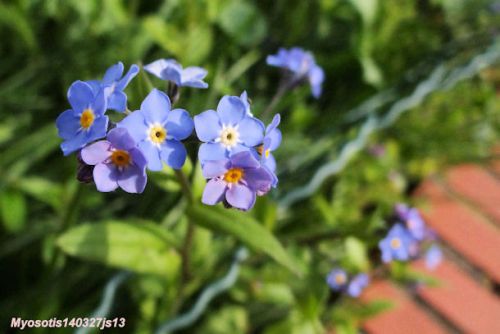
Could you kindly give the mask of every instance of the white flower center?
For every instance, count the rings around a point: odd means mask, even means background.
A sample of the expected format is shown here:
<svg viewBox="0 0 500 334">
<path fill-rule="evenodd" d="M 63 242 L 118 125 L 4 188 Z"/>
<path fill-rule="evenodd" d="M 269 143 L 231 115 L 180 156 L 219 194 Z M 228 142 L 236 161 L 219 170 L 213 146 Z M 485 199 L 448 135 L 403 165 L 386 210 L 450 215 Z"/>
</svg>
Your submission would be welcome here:
<svg viewBox="0 0 500 334">
<path fill-rule="evenodd" d="M 148 138 L 154 145 L 159 146 L 166 140 L 167 135 L 167 131 L 164 127 L 164 126 L 159 123 L 153 123 L 152 125 L 151 123 L 147 131 Z"/>
<path fill-rule="evenodd" d="M 223 125 L 222 129 L 219 134 L 219 136 L 216 140 L 216 142 L 220 142 L 225 148 L 230 150 L 234 147 L 239 143 L 240 143 L 240 138 L 239 140 L 240 135 L 238 131 L 238 126 L 232 127 L 234 126 L 228 125 L 229 126 Z"/>
</svg>

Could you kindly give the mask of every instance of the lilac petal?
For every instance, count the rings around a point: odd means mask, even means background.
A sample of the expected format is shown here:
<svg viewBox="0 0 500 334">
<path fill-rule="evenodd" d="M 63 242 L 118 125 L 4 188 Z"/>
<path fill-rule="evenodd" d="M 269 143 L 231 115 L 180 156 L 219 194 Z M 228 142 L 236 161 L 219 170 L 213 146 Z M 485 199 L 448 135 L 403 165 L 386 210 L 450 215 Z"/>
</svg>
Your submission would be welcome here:
<svg viewBox="0 0 500 334">
<path fill-rule="evenodd" d="M 245 169 L 244 178 L 247 183 L 249 187 L 255 191 L 265 191 L 271 188 L 273 182 L 273 178 L 269 171 L 264 168 L 248 168 L 250 169 Z"/>
<path fill-rule="evenodd" d="M 167 133 L 169 138 L 173 138 L 177 140 L 182 140 L 190 136 L 193 131 L 194 125 L 193 120 L 187 111 L 182 109 L 173 109 L 168 115 L 166 126 Z"/>
<path fill-rule="evenodd" d="M 108 159 L 111 154 L 110 148 L 111 144 L 109 141 L 103 140 L 92 144 L 86 147 L 81 150 L 81 157 L 84 162 L 89 165 L 96 165 L 103 162 Z"/>
<path fill-rule="evenodd" d="M 141 110 L 147 122 L 152 123 L 158 122 L 156 123 L 164 124 L 167 119 L 169 113 L 171 108 L 170 100 L 166 94 L 162 92 L 157 89 L 153 89 L 144 100 L 141 105 Z"/>
<path fill-rule="evenodd" d="M 102 84 L 104 85 L 108 85 L 113 83 L 118 80 L 119 80 L 122 75 L 124 68 L 123 62 L 119 62 L 115 64 L 108 68 L 102 80 Z"/>
<path fill-rule="evenodd" d="M 275 172 L 276 170 L 276 161 L 273 155 L 271 154 L 270 153 L 268 157 L 264 157 L 262 161 L 263 165 L 265 165 L 271 172 Z"/>
<path fill-rule="evenodd" d="M 322 90 L 322 83 L 324 80 L 324 73 L 322 69 L 318 66 L 316 65 L 310 70 L 309 75 L 309 81 L 311 85 L 312 93 L 315 98 L 319 98 L 321 94 Z"/>
<path fill-rule="evenodd" d="M 95 166 L 93 173 L 94 181 L 98 191 L 103 192 L 108 192 L 116 190 L 118 187 L 117 178 L 118 180 L 118 171 L 114 166 L 109 164 L 100 163 Z"/>
<path fill-rule="evenodd" d="M 209 205 L 214 205 L 223 200 L 224 194 L 227 188 L 227 183 L 222 180 L 211 179 L 213 180 L 208 181 L 207 185 L 205 186 L 204 191 L 202 197 L 202 203 Z"/>
<path fill-rule="evenodd" d="M 239 184 L 233 184 L 232 187 L 227 190 L 226 195 L 226 199 L 230 205 L 236 208 L 243 210 L 248 210 L 254 206 L 256 199 L 256 193 L 246 186 Z"/>
<path fill-rule="evenodd" d="M 220 121 L 225 125 L 235 125 L 239 123 L 243 118 L 246 114 L 246 110 L 244 105 L 238 97 L 232 96 L 224 96 L 220 101 L 217 107 L 217 112 L 220 118 Z"/>
<path fill-rule="evenodd" d="M 162 170 L 163 166 L 162 162 L 160 158 L 160 152 L 158 148 L 150 142 L 148 141 L 143 141 L 138 144 L 138 147 L 145 157 L 148 162 L 147 167 L 149 169 L 153 171 L 158 171 Z"/>
<path fill-rule="evenodd" d="M 160 157 L 166 164 L 174 169 L 180 169 L 184 164 L 186 159 L 187 153 L 185 148 L 183 144 L 176 140 L 167 140 L 162 144 L 161 149 Z"/>
<path fill-rule="evenodd" d="M 275 150 L 280 146 L 282 139 L 282 134 L 280 130 L 278 129 L 274 129 L 269 133 L 265 136 L 270 139 L 270 142 L 268 148 L 270 151 L 274 151 Z"/>
<path fill-rule="evenodd" d="M 58 135 L 63 139 L 67 140 L 73 138 L 81 127 L 80 123 L 79 118 L 75 115 L 73 110 L 70 109 L 65 111 L 59 115 L 56 121 L 56 125 L 58 130 Z"/>
<path fill-rule="evenodd" d="M 255 158 L 252 153 L 248 151 L 243 151 L 245 152 L 240 152 L 235 154 L 230 157 L 230 159 L 232 166 L 236 167 L 247 168 L 256 168 L 260 167 L 260 162 L 256 159 Z"/>
<path fill-rule="evenodd" d="M 148 128 L 143 114 L 141 110 L 133 112 L 117 124 L 117 128 L 123 128 L 127 129 L 129 133 L 132 137 L 136 143 L 137 143 L 143 140 L 147 137 L 147 132 Z"/>
<path fill-rule="evenodd" d="M 224 159 L 220 160 L 215 160 L 205 161 L 203 165 L 202 172 L 204 178 L 209 179 L 224 175 L 227 171 L 229 168 L 229 160 L 227 159 Z"/>
<path fill-rule="evenodd" d="M 208 142 L 212 141 L 219 136 L 219 134 L 222 128 L 220 123 L 219 116 L 214 110 L 208 110 L 194 117 L 194 124 L 196 133 L 199 139 L 204 142 Z"/>
<path fill-rule="evenodd" d="M 164 59 L 159 59 L 143 67 L 146 71 L 158 77 L 158 78 L 162 78 L 161 75 L 162 71 L 168 66 L 168 62 Z"/>
<path fill-rule="evenodd" d="M 280 114 L 275 114 L 271 122 L 266 128 L 265 133 L 267 134 L 269 133 L 276 128 L 277 128 L 280 123 L 281 117 L 280 119 Z"/>
<path fill-rule="evenodd" d="M 133 148 L 129 150 L 129 154 L 131 155 L 133 163 L 138 167 L 145 170 L 146 166 L 147 166 L 148 162 L 146 158 L 140 149 L 136 148 Z"/>
<path fill-rule="evenodd" d="M 128 72 L 126 73 L 124 77 L 119 80 L 116 85 L 116 89 L 122 91 L 138 73 L 139 72 L 139 68 L 137 65 L 133 64 L 130 68 Z"/>
<path fill-rule="evenodd" d="M 238 128 L 240 136 L 240 140 L 247 146 L 252 147 L 258 145 L 263 142 L 264 134 L 264 126 L 262 122 L 254 118 L 247 117 L 239 122 L 239 128 Z"/>
<path fill-rule="evenodd" d="M 120 187 L 125 191 L 129 193 L 141 193 L 144 191 L 147 181 L 147 176 L 144 169 L 142 169 L 134 165 L 132 165 L 125 169 L 119 174 L 117 182 Z"/>
<path fill-rule="evenodd" d="M 224 159 L 228 156 L 224 147 L 218 143 L 204 143 L 199 147 L 198 157 L 202 164 L 206 161 L 211 160 L 219 160 Z"/>
<path fill-rule="evenodd" d="M 94 100 L 94 95 L 92 89 L 90 85 L 82 81 L 76 81 L 69 88 L 67 96 L 70 104 L 72 108 L 76 114 L 80 114 L 85 109 L 89 107 Z"/>
<path fill-rule="evenodd" d="M 63 153 L 66 156 L 83 147 L 88 143 L 86 136 L 86 135 L 83 131 L 79 131 L 74 137 L 63 142 L 60 146 Z"/>
<path fill-rule="evenodd" d="M 108 98 L 108 108 L 119 112 L 125 112 L 127 108 L 127 96 L 124 92 L 117 90 L 115 90 Z"/>
<path fill-rule="evenodd" d="M 107 136 L 107 138 L 109 141 L 115 148 L 123 150 L 127 150 L 134 148 L 136 145 L 136 143 L 126 128 L 120 128 L 115 128 L 110 131 Z"/>
</svg>

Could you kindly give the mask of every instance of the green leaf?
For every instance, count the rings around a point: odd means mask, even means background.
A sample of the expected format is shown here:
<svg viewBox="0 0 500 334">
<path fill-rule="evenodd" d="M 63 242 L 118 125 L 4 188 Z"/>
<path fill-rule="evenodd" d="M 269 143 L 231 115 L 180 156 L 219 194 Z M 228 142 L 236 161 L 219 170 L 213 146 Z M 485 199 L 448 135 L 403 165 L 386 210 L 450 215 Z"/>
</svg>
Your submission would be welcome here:
<svg viewBox="0 0 500 334">
<path fill-rule="evenodd" d="M 299 270 L 294 261 L 287 253 L 278 240 L 267 230 L 255 220 L 247 214 L 234 210 L 230 210 L 219 207 L 213 207 L 194 205 L 186 211 L 193 221 L 195 223 L 211 229 L 227 233 L 237 238 L 244 243 L 255 250 L 264 252 L 276 261 L 298 275 L 302 274 Z"/>
<path fill-rule="evenodd" d="M 348 237 L 345 242 L 345 246 L 348 264 L 356 270 L 359 271 L 367 271 L 369 268 L 369 260 L 368 260 L 366 248 L 363 242 L 356 238 L 352 237 Z"/>
<path fill-rule="evenodd" d="M 178 270 L 180 262 L 180 257 L 172 247 L 173 243 L 173 238 L 167 231 L 156 225 L 148 223 L 138 224 L 111 221 L 102 223 L 84 224 L 71 229 L 58 238 L 57 244 L 67 254 L 85 259 L 99 262 L 109 266 L 118 267 L 141 273 L 149 273 L 167 276 L 175 274 Z"/>
<path fill-rule="evenodd" d="M 0 193 L 0 210 L 1 216 L 5 229 L 9 232 L 13 232 L 13 233 L 21 231 L 24 227 L 26 218 L 26 202 L 22 192 L 11 190 Z"/>
<path fill-rule="evenodd" d="M 265 37 L 267 29 L 266 21 L 258 10 L 252 3 L 244 1 L 230 1 L 223 9 L 220 13 L 218 21 L 223 31 L 235 39 L 240 45 L 250 45 L 258 43 Z"/>
</svg>

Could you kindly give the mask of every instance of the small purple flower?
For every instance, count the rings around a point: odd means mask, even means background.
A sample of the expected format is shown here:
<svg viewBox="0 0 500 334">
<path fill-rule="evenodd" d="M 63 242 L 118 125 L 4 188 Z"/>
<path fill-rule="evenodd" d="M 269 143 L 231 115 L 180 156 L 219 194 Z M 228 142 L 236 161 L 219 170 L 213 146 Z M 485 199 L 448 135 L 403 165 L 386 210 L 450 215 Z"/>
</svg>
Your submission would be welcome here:
<svg viewBox="0 0 500 334">
<path fill-rule="evenodd" d="M 139 67 L 134 64 L 130 67 L 129 71 L 122 77 L 124 66 L 122 62 L 118 62 L 118 63 L 108 68 L 102 80 L 103 81 L 94 80 L 86 82 L 92 87 L 95 96 L 102 90 L 103 90 L 107 99 L 107 108 L 120 112 L 125 112 L 127 109 L 127 96 L 123 91 L 129 83 L 139 72 Z"/>
<path fill-rule="evenodd" d="M 184 164 L 187 154 L 185 147 L 180 141 L 188 137 L 193 132 L 193 121 L 187 111 L 182 109 L 177 109 L 171 110 L 171 105 L 170 100 L 166 94 L 154 88 L 148 95 L 142 103 L 140 110 L 133 112 L 119 123 L 118 127 L 126 128 L 132 137 L 136 142 L 139 148 L 147 158 L 148 163 L 147 167 L 153 171 L 158 171 L 163 168 L 162 161 L 174 169 L 180 169 Z"/>
<path fill-rule="evenodd" d="M 239 97 L 233 96 L 224 96 L 220 101 L 217 107 L 217 112 L 213 110 L 206 111 L 194 117 L 195 130 L 198 137 L 204 143 L 200 146 L 199 153 L 199 158 L 202 164 L 208 160 L 219 160 L 227 158 L 238 152 L 253 150 L 253 147 L 262 143 L 264 135 L 264 126 L 261 121 L 247 115 L 245 106 Z"/>
<path fill-rule="evenodd" d="M 385 238 L 379 242 L 379 247 L 382 253 L 382 258 L 383 262 L 387 263 L 393 260 L 397 260 L 404 261 L 408 260 L 413 254 L 414 250 L 413 249 L 416 244 L 413 238 L 406 229 L 400 224 L 395 224 L 391 229 Z"/>
<path fill-rule="evenodd" d="M 433 244 L 427 251 L 425 255 L 425 261 L 426 267 L 430 270 L 434 270 L 442 261 L 443 255 L 441 250 L 439 246 Z"/>
<path fill-rule="evenodd" d="M 327 276 L 326 281 L 332 290 L 336 291 L 340 291 L 344 289 L 347 285 L 348 281 L 348 277 L 345 271 L 339 268 L 334 268 Z"/>
<path fill-rule="evenodd" d="M 347 293 L 352 297 L 359 297 L 366 286 L 368 286 L 370 280 L 368 275 L 364 273 L 363 273 L 356 275 L 349 283 L 349 284 L 347 288 Z"/>
<path fill-rule="evenodd" d="M 61 113 L 56 121 L 59 136 L 65 141 L 60 145 L 65 156 L 82 148 L 89 143 L 95 140 L 105 137 L 108 124 L 108 117 L 104 115 L 106 108 L 106 101 L 103 91 L 95 96 L 89 84 L 81 81 L 76 81 L 70 87 L 68 91 L 68 99 L 72 108 Z"/>
<path fill-rule="evenodd" d="M 412 237 L 419 241 L 425 240 L 426 232 L 426 226 L 424 221 L 419 212 L 416 208 L 411 208 L 403 204 L 396 204 L 396 212 L 398 216 L 405 224 Z"/>
<path fill-rule="evenodd" d="M 82 160 L 89 165 L 95 165 L 93 172 L 93 178 L 98 190 L 102 192 L 109 192 L 115 190 L 119 187 L 125 191 L 131 193 L 142 193 L 147 182 L 147 176 L 145 170 L 147 162 L 146 159 L 140 150 L 136 148 L 136 143 L 124 128 L 115 128 L 108 133 L 107 140 L 98 141 L 82 149 L 81 154 Z"/>
<path fill-rule="evenodd" d="M 292 74 L 292 83 L 297 84 L 305 80 L 309 81 L 313 95 L 316 99 L 321 95 L 322 89 L 322 84 L 324 80 L 324 71 L 316 63 L 313 54 L 297 47 L 294 47 L 289 50 L 282 48 L 281 47 L 276 55 L 269 55 L 266 60 L 268 65 L 284 68 Z"/>
<path fill-rule="evenodd" d="M 163 80 L 170 81 L 180 87 L 184 86 L 198 88 L 207 88 L 208 84 L 203 80 L 207 74 L 206 70 L 200 67 L 188 67 L 184 69 L 182 67 L 179 63 L 172 59 L 159 59 L 143 67 L 145 70 Z"/>
<path fill-rule="evenodd" d="M 262 164 L 272 172 L 274 181 L 273 182 L 273 187 L 277 186 L 278 180 L 275 174 L 276 168 L 276 161 L 273 156 L 271 152 L 275 150 L 279 147 L 281 143 L 282 137 L 281 131 L 277 128 L 280 122 L 280 115 L 276 113 L 271 123 L 266 127 L 265 134 L 262 145 L 257 147 L 257 150 L 261 157 Z"/>
<path fill-rule="evenodd" d="M 224 200 L 233 207 L 246 211 L 253 207 L 256 200 L 256 193 L 269 189 L 272 181 L 271 175 L 250 152 L 244 151 L 233 155 L 228 159 L 205 161 L 202 168 L 203 176 L 209 180 L 204 190 L 202 198 L 203 203 L 209 205 L 214 205 Z"/>
</svg>

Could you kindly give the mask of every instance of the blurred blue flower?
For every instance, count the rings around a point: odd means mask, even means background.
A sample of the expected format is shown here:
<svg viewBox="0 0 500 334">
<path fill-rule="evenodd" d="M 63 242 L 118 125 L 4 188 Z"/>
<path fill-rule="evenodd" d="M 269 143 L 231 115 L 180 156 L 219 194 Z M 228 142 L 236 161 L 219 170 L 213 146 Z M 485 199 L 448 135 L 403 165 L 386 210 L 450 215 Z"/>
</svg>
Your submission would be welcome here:
<svg viewBox="0 0 500 334">
<path fill-rule="evenodd" d="M 359 296 L 362 292 L 366 286 L 368 286 L 370 280 L 368 275 L 364 273 L 363 273 L 356 275 L 349 283 L 347 289 L 347 293 L 352 297 L 359 297 Z"/>
<path fill-rule="evenodd" d="M 219 160 L 230 157 L 231 155 L 239 152 L 253 150 L 253 147 L 262 143 L 264 135 L 264 126 L 262 122 L 254 118 L 247 115 L 245 106 L 239 97 L 233 96 L 224 96 L 220 101 L 217 107 L 217 112 L 213 110 L 206 111 L 194 117 L 195 130 L 198 137 L 204 143 L 200 146 L 199 153 L 199 158 L 202 164 L 208 160 Z"/>
<path fill-rule="evenodd" d="M 109 192 L 115 190 L 119 187 L 125 191 L 131 193 L 142 193 L 147 183 L 146 166 L 147 162 L 142 152 L 136 147 L 136 143 L 125 128 L 115 128 L 108 133 L 107 140 L 98 141 L 82 149 L 81 154 L 81 158 L 86 164 L 95 166 L 93 170 L 93 178 L 98 190 L 102 192 Z"/>
<path fill-rule="evenodd" d="M 224 200 L 233 207 L 246 211 L 253 207 L 256 200 L 257 193 L 270 188 L 272 178 L 267 169 L 263 168 L 257 159 L 249 151 L 243 151 L 233 155 L 228 159 L 205 161 L 202 168 L 203 176 L 209 180 L 204 190 L 202 198 L 203 203 L 209 205 L 214 205 Z"/>
<path fill-rule="evenodd" d="M 382 259 L 384 263 L 390 262 L 393 260 L 399 260 L 404 261 L 408 260 L 414 251 L 415 242 L 413 238 L 406 229 L 400 224 L 395 224 L 391 229 L 385 238 L 379 242 L 379 247 L 382 253 Z"/>
<path fill-rule="evenodd" d="M 322 84 L 324 80 L 324 70 L 316 64 L 313 54 L 297 47 L 294 47 L 289 50 L 282 48 L 280 48 L 277 54 L 268 56 L 266 60 L 267 64 L 269 65 L 283 68 L 289 71 L 292 75 L 291 81 L 295 84 L 297 84 L 305 80 L 307 80 L 311 86 L 312 94 L 316 99 L 320 97 L 322 90 Z"/>
<path fill-rule="evenodd" d="M 398 216 L 405 224 L 412 237 L 421 242 L 427 236 L 426 230 L 426 226 L 424 221 L 419 212 L 416 208 L 411 208 L 404 204 L 396 204 L 396 212 Z"/>
<path fill-rule="evenodd" d="M 188 67 L 184 69 L 182 67 L 179 63 L 172 59 L 160 59 L 144 66 L 145 70 L 163 80 L 170 81 L 180 87 L 184 86 L 198 88 L 207 88 L 208 84 L 203 81 L 208 72 L 204 69 L 200 67 Z"/>
<path fill-rule="evenodd" d="M 123 91 L 129 83 L 139 72 L 139 67 L 134 64 L 130 67 L 129 71 L 122 77 L 124 66 L 122 62 L 118 62 L 118 63 L 108 68 L 102 80 L 100 81 L 96 80 L 88 81 L 87 82 L 92 88 L 95 96 L 103 89 L 107 100 L 107 108 L 121 112 L 125 112 L 127 109 L 127 96 Z"/>
<path fill-rule="evenodd" d="M 330 288 L 335 291 L 339 291 L 343 289 L 347 284 L 348 282 L 348 278 L 346 272 L 342 269 L 338 268 L 334 268 L 327 276 L 326 281 Z"/>
<path fill-rule="evenodd" d="M 443 255 L 441 250 L 439 246 L 433 244 L 427 251 L 425 255 L 425 263 L 427 268 L 431 270 L 434 270 L 442 261 Z"/>
<path fill-rule="evenodd" d="M 90 85 L 81 81 L 76 81 L 70 87 L 68 91 L 68 99 L 72 109 L 67 110 L 60 114 L 56 121 L 59 136 L 64 140 L 60 146 L 65 156 L 82 148 L 87 144 L 95 140 L 105 137 L 106 135 L 108 123 L 108 117 L 104 115 L 107 106 L 105 97 L 102 91 L 95 96 Z"/>
<path fill-rule="evenodd" d="M 263 144 L 257 148 L 257 150 L 261 157 L 262 164 L 266 167 L 272 172 L 273 176 L 273 187 L 277 186 L 278 180 L 276 174 L 275 176 L 276 166 L 276 161 L 274 157 L 271 152 L 275 150 L 279 147 L 281 143 L 282 137 L 281 131 L 277 128 L 280 123 L 280 115 L 276 114 L 273 118 L 272 122 L 268 125 L 265 131 L 265 135 L 263 140 Z"/>
<path fill-rule="evenodd" d="M 134 112 L 118 123 L 118 127 L 126 128 L 138 145 L 139 149 L 143 152 L 147 159 L 149 170 L 158 171 L 162 169 L 162 161 L 174 169 L 180 169 L 183 165 L 185 161 L 187 153 L 185 147 L 180 141 L 188 137 L 193 132 L 193 121 L 187 111 L 182 109 L 177 109 L 171 110 L 171 104 L 168 95 L 154 88 L 148 95 L 142 103 L 140 110 Z"/>
</svg>

